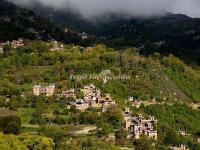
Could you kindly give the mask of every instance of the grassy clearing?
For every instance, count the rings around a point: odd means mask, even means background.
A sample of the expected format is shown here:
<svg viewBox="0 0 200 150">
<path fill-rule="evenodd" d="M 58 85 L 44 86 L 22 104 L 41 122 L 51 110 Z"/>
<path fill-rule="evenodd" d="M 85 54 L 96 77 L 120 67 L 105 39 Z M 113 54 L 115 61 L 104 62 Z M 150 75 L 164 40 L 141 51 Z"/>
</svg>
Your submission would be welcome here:
<svg viewBox="0 0 200 150">
<path fill-rule="evenodd" d="M 21 108 L 16 114 L 21 117 L 22 124 L 29 124 L 30 121 L 32 117 L 33 111 L 34 113 L 34 108 Z"/>
</svg>

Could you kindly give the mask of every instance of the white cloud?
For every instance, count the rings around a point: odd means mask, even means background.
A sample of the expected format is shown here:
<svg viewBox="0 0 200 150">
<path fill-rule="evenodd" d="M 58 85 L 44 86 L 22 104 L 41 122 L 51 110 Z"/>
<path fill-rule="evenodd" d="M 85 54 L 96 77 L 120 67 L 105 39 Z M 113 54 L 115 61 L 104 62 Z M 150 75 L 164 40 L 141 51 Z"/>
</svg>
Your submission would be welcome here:
<svg viewBox="0 0 200 150">
<path fill-rule="evenodd" d="M 68 4 L 74 9 L 80 12 L 83 16 L 88 18 L 99 15 L 104 14 L 108 12 L 117 12 L 121 11 L 124 12 L 129 13 L 132 15 L 142 16 L 155 15 L 159 15 L 164 13 L 165 12 L 169 12 L 180 13 L 188 15 L 192 17 L 200 17 L 200 0 L 8 0 L 21 5 L 25 6 L 33 4 L 31 3 L 34 2 L 41 2 L 42 5 L 55 7 L 56 9 L 63 8 L 61 9 L 66 8 Z"/>
</svg>

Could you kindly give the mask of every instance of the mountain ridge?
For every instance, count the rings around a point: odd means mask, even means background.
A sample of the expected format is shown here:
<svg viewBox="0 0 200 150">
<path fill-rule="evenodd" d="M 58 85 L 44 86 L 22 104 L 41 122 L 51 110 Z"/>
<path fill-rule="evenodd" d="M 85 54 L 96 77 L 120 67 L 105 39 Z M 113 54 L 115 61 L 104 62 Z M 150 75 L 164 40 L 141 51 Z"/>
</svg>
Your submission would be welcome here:
<svg viewBox="0 0 200 150">
<path fill-rule="evenodd" d="M 96 37 L 98 41 L 103 43 L 111 47 L 120 48 L 129 46 L 142 48 L 141 53 L 147 55 L 159 52 L 164 55 L 173 54 L 178 57 L 184 60 L 188 63 L 195 63 L 200 64 L 200 28 L 199 26 L 200 22 L 200 18 L 191 18 L 185 15 L 181 14 L 177 14 L 167 13 L 163 16 L 146 17 L 123 17 L 123 14 L 112 14 L 99 17 L 95 18 L 92 20 L 86 20 L 82 18 L 80 14 L 72 11 L 56 10 L 46 7 L 32 7 L 36 10 L 38 14 L 56 21 L 77 31 L 81 32 L 85 32 Z M 154 45 L 160 42 L 163 42 L 163 44 L 159 46 Z"/>
<path fill-rule="evenodd" d="M 33 11 L 19 7 L 11 3 L 4 0 L 0 0 L 0 6 L 1 4 L 0 13 L 0 40 L 3 41 L 11 40 L 19 38 L 32 39 L 30 40 L 37 39 L 46 41 L 49 40 L 57 40 L 66 43 L 68 43 L 80 45 L 89 45 L 90 42 L 82 39 L 78 32 L 76 32 L 68 28 L 66 32 L 65 27 L 59 24 L 54 21 L 50 20 L 39 15 L 36 15 Z"/>
</svg>

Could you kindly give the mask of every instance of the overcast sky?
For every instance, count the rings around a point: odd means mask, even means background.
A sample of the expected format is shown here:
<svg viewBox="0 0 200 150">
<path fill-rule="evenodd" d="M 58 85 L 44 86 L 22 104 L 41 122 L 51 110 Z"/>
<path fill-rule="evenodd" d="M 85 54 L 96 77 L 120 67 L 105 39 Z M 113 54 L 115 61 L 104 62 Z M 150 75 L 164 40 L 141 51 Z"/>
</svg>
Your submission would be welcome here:
<svg viewBox="0 0 200 150">
<path fill-rule="evenodd" d="M 51 6 L 58 9 L 61 8 L 66 8 L 68 4 L 74 9 L 80 12 L 84 17 L 88 18 L 99 15 L 104 14 L 107 12 L 124 12 L 129 13 L 132 15 L 138 16 L 159 15 L 164 13 L 165 12 L 169 12 L 185 14 L 192 17 L 199 17 L 200 19 L 200 0 L 8 0 L 21 5 L 25 6 L 27 5 L 31 5 L 31 2 L 35 1 L 40 2 L 44 5 L 47 6 Z"/>
</svg>

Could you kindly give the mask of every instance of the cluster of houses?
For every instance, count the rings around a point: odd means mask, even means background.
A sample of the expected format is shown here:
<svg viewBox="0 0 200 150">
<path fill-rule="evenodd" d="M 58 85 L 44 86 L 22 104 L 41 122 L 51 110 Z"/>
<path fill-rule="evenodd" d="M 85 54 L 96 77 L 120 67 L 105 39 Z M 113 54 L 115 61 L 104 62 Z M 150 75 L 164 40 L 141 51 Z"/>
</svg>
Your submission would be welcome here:
<svg viewBox="0 0 200 150">
<path fill-rule="evenodd" d="M 53 46 L 50 50 L 51 51 L 62 51 L 64 48 L 64 44 L 62 44 L 57 41 L 54 41 L 52 42 Z"/>
<path fill-rule="evenodd" d="M 140 106 L 145 105 L 143 106 L 153 105 L 160 104 L 164 104 L 164 102 L 157 102 L 155 98 L 154 98 L 151 100 L 145 101 L 134 99 L 133 97 L 129 97 L 127 100 L 128 104 L 129 104 L 133 107 L 140 108 Z"/>
<path fill-rule="evenodd" d="M 184 136 L 190 136 L 190 135 L 187 131 L 183 130 L 179 130 L 178 133 L 179 135 Z"/>
<path fill-rule="evenodd" d="M 79 36 L 80 36 L 82 40 L 84 40 L 88 38 L 88 35 L 84 32 L 80 33 L 79 32 Z"/>
<path fill-rule="evenodd" d="M 144 135 L 150 138 L 152 138 L 156 140 L 158 135 L 157 136 L 157 132 L 156 128 L 158 120 L 156 119 L 154 118 L 156 117 L 150 116 L 149 118 L 145 118 L 142 114 L 140 114 L 136 116 L 132 116 L 132 115 L 128 108 L 126 108 L 124 112 L 124 125 L 127 132 L 129 138 L 133 138 L 137 139 Z"/>
<path fill-rule="evenodd" d="M 90 85 L 86 85 L 81 89 L 80 90 L 83 94 L 83 98 L 77 98 L 76 94 L 76 90 L 74 89 L 73 88 L 62 92 L 59 96 L 67 98 L 72 98 L 75 100 L 71 102 L 70 103 L 69 107 L 75 107 L 77 110 L 84 111 L 91 107 L 100 109 L 103 113 L 105 111 L 111 106 L 116 105 L 115 101 L 113 100 L 109 94 L 103 93 L 93 84 L 88 84 Z M 157 140 L 158 136 L 157 130 L 156 128 L 158 121 L 154 116 L 150 116 L 146 117 L 145 116 L 141 114 L 137 115 L 132 115 L 132 112 L 128 109 L 130 108 L 126 108 L 123 112 L 124 120 L 124 127 L 128 134 L 128 138 L 131 138 L 138 139 L 142 136 L 146 136 L 153 139 Z M 43 95 L 48 96 L 46 97 L 53 96 L 55 93 L 55 84 L 51 84 L 47 86 L 35 85 L 33 88 L 33 94 L 36 96 Z M 181 146 L 173 147 L 168 147 L 172 150 L 187 150 L 187 148 L 183 145 L 179 145 Z M 130 97 L 129 102 L 132 102 L 136 105 L 134 106 L 139 108 L 140 104 L 139 101 L 136 101 L 131 98 Z M 183 130 L 179 130 L 179 135 L 186 136 L 190 135 L 185 131 Z M 200 139 L 198 139 L 198 142 L 200 142 Z M 50 118 L 49 115 L 48 118 Z"/>
<path fill-rule="evenodd" d="M 107 108 L 113 105 L 115 105 L 115 101 L 113 100 L 109 94 L 100 93 L 102 92 L 98 89 L 97 89 L 95 85 L 91 84 L 84 86 L 82 90 L 81 88 L 80 90 L 84 95 L 84 97 L 82 98 L 77 98 L 76 94 L 75 93 L 75 89 L 71 89 L 64 91 L 62 91 L 61 97 L 70 98 L 70 97 L 75 99 L 75 101 L 73 102 L 71 102 L 71 106 L 74 106 L 77 110 L 84 111 L 91 107 L 101 109 L 103 112 L 107 110 Z M 35 85 L 33 88 L 33 93 L 35 96 L 44 95 L 48 97 L 51 96 L 53 96 L 55 92 L 55 85 L 53 84 L 48 86 L 43 87 L 40 85 Z"/>
<path fill-rule="evenodd" d="M 7 23 L 11 22 L 11 18 L 7 16 L 1 16 L 0 19 L 0 21 Z"/>
<path fill-rule="evenodd" d="M 17 39 L 19 40 L 14 40 L 10 42 L 10 46 L 13 48 L 18 48 L 16 47 L 24 46 L 24 40 L 22 39 Z"/>
<path fill-rule="evenodd" d="M 0 42 L 0 53 L 3 53 L 3 47 L 6 45 L 8 45 L 15 49 L 18 47 L 23 46 L 24 46 L 24 40 L 23 39 L 19 39 L 17 40 L 8 41 L 4 42 Z M 62 44 L 57 41 L 53 41 L 52 44 L 52 49 L 51 47 L 50 51 L 62 51 L 64 48 L 64 44 Z"/>
<path fill-rule="evenodd" d="M 138 108 L 142 105 L 142 102 L 134 99 L 133 97 L 129 97 L 128 102 L 129 102 L 131 106 Z"/>
<path fill-rule="evenodd" d="M 85 85 L 83 89 L 80 90 L 84 95 L 83 99 L 77 99 L 70 105 L 75 106 L 75 108 L 81 111 L 85 111 L 87 109 L 91 107 L 96 108 L 102 109 L 100 110 L 103 111 L 103 112 L 107 110 L 107 108 L 113 105 L 115 105 L 115 101 L 111 98 L 110 94 L 108 94 L 100 93 L 102 92 L 98 89 L 97 89 L 95 85 L 91 84 L 87 85 Z"/>
<path fill-rule="evenodd" d="M 0 52 L 3 53 L 3 47 L 6 45 L 8 45 L 12 47 L 12 48 L 16 48 L 22 46 L 24 46 L 24 40 L 23 39 L 19 39 L 17 40 L 2 42 L 0 42 Z"/>
<path fill-rule="evenodd" d="M 187 149 L 185 145 L 180 145 L 175 147 L 170 147 L 170 150 L 189 150 L 188 147 Z"/>
</svg>

